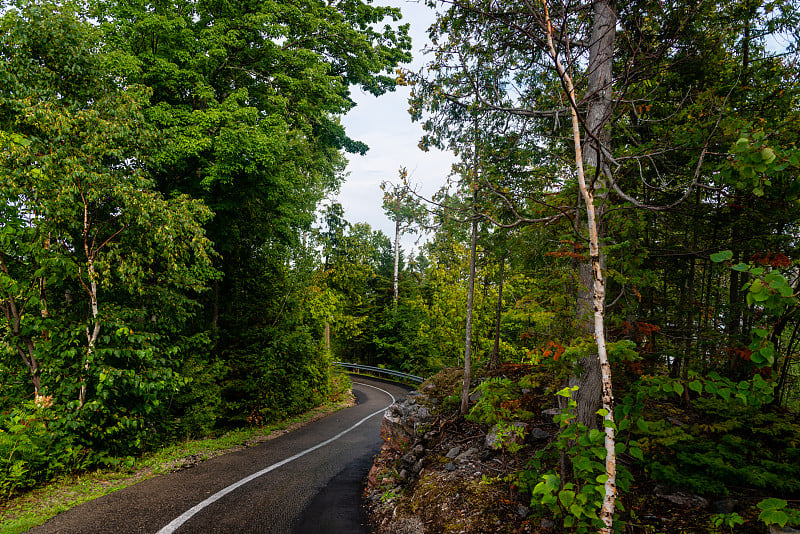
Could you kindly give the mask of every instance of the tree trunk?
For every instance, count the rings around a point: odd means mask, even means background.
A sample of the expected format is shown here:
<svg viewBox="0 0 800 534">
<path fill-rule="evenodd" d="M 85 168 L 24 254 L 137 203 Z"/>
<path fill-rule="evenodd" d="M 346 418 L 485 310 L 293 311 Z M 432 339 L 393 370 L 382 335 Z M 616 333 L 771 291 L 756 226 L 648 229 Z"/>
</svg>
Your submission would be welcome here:
<svg viewBox="0 0 800 534">
<path fill-rule="evenodd" d="M 598 234 L 598 241 L 603 236 L 602 223 L 606 192 L 608 188 L 606 177 L 610 174 L 604 152 L 610 149 L 610 137 L 605 125 L 612 112 L 612 65 L 615 37 L 616 16 L 613 1 L 605 0 L 594 4 L 588 68 L 588 85 L 586 91 L 588 106 L 585 122 L 586 134 L 582 143 L 579 131 L 577 142 L 581 143 L 582 163 L 585 170 L 594 174 L 589 185 L 592 198 L 599 197 L 599 205 L 595 206 L 595 230 Z M 579 361 L 583 371 L 578 380 L 579 389 L 576 396 L 578 420 L 591 428 L 597 428 L 596 412 L 600 408 L 602 389 L 599 356 L 593 354 Z M 593 319 L 594 297 L 593 266 L 595 259 L 591 258 L 590 262 L 579 266 L 579 283 L 577 303 L 577 319 L 584 334 L 591 334 L 594 329 Z M 597 263 L 599 268 L 603 270 L 605 262 L 602 250 L 598 250 Z"/>
<path fill-rule="evenodd" d="M 394 258 L 393 283 L 393 299 L 394 307 L 397 308 L 399 287 L 398 286 L 399 256 L 399 242 L 401 226 L 400 218 L 398 216 L 395 226 Z"/>
<path fill-rule="evenodd" d="M 211 329 L 215 334 L 218 331 L 218 327 L 220 310 L 220 303 L 219 305 L 220 295 L 219 280 L 214 280 L 213 285 L 213 290 L 212 297 L 213 301 L 212 306 Z"/>
<path fill-rule="evenodd" d="M 495 323 L 494 342 L 493 348 L 488 365 L 489 369 L 496 369 L 500 360 L 499 355 L 500 333 L 502 309 L 502 300 L 504 281 L 504 276 L 505 254 L 501 256 L 498 286 L 498 292 Z"/>
<path fill-rule="evenodd" d="M 87 342 L 87 349 L 83 364 L 84 374 L 81 378 L 81 383 L 79 395 L 79 408 L 83 407 L 86 400 L 88 372 L 94 355 L 96 342 L 99 336 L 101 327 L 99 317 L 99 308 L 97 296 L 97 289 L 96 274 L 93 259 L 88 259 L 87 272 L 89 279 L 88 289 L 89 289 L 90 306 L 92 321 L 86 328 Z"/>
<path fill-rule="evenodd" d="M 462 387 L 461 413 L 466 414 L 469 409 L 469 401 L 471 377 L 472 322 L 473 316 L 474 292 L 476 269 L 477 235 L 478 219 L 473 215 L 471 236 L 469 274 L 466 315 L 465 338 L 464 367 L 464 373 Z M 477 193 L 473 194 L 473 206 L 477 199 Z"/>
<path fill-rule="evenodd" d="M 584 201 L 586 210 L 591 266 L 592 315 L 597 355 L 586 359 L 591 368 L 585 369 L 583 380 L 593 380 L 593 360 L 597 360 L 602 384 L 602 398 L 605 438 L 607 480 L 604 484 L 604 498 L 599 517 L 606 526 L 599 531 L 603 534 L 611 534 L 613 530 L 613 519 L 616 497 L 616 463 L 612 381 L 606 346 L 604 323 L 605 286 L 599 224 L 602 211 L 595 209 L 595 190 L 607 191 L 604 176 L 610 177 L 610 171 L 601 167 L 605 166 L 602 150 L 609 148 L 607 134 L 603 132 L 603 126 L 611 110 L 611 62 L 613 51 L 616 16 L 611 2 L 601 0 L 594 4 L 593 26 L 588 67 L 589 75 L 587 93 L 591 98 L 585 123 L 587 131 L 586 153 L 584 154 L 575 92 L 572 79 L 559 60 L 553 42 L 553 31 L 546 3 L 544 4 L 548 47 L 558 74 L 565 87 L 570 104 L 576 171 L 580 193 Z M 595 177 L 592 188 L 587 184 L 584 168 L 594 169 Z M 585 266 L 581 266 L 580 276 L 583 281 L 587 274 Z M 594 399 L 581 399 L 586 404 Z M 602 206 L 604 198 L 599 195 Z M 581 302 L 586 303 L 585 297 Z"/>
<path fill-rule="evenodd" d="M 0 302 L 0 310 L 6 318 L 6 322 L 11 333 L 16 339 L 15 343 L 18 354 L 26 367 L 28 368 L 34 392 L 34 399 L 40 397 L 41 382 L 39 365 L 35 356 L 35 345 L 33 340 L 29 337 L 22 337 L 22 325 L 21 308 L 24 309 L 24 303 L 20 308 L 14 296 L 9 291 Z M 4 257 L 0 253 L 0 268 L 6 275 L 10 274 Z M 25 346 L 20 346 L 21 342 Z"/>
<path fill-rule="evenodd" d="M 24 339 L 25 347 L 17 347 L 18 353 L 29 371 L 34 392 L 34 399 L 38 399 L 41 394 L 41 381 L 39 365 L 35 357 L 34 348 L 35 346 L 33 340 L 29 339 Z"/>
</svg>

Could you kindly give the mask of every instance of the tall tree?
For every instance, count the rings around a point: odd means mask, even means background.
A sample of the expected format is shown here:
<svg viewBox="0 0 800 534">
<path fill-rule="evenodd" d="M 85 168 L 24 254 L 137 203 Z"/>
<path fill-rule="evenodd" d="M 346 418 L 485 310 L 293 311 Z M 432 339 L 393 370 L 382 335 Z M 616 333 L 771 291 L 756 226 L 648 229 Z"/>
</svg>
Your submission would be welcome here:
<svg viewBox="0 0 800 534">
<path fill-rule="evenodd" d="M 383 207 L 389 219 L 395 222 L 394 255 L 393 282 L 393 300 L 396 308 L 398 299 L 399 289 L 400 236 L 407 231 L 415 224 L 423 224 L 427 213 L 418 198 L 410 194 L 406 183 L 407 173 L 405 168 L 399 170 L 401 182 L 405 185 L 392 185 L 385 182 L 380 186 L 384 192 Z"/>
<path fill-rule="evenodd" d="M 90 24 L 80 20 L 74 8 L 46 3 L 27 3 L 3 14 L 1 46 L 3 95 L 0 111 L 4 148 L 0 166 L 0 189 L 5 204 L 3 226 L 15 229 L 12 241 L 7 231 L 2 244 L 3 304 L 14 342 L 31 373 L 36 396 L 43 393 L 38 374 L 44 361 L 48 374 L 63 374 L 66 383 L 49 385 L 48 392 L 83 409 L 93 391 L 95 405 L 104 406 L 103 381 L 138 370 L 170 373 L 177 364 L 162 364 L 149 345 L 151 338 L 126 339 L 135 321 L 147 320 L 150 326 L 137 328 L 158 331 L 162 320 L 174 327 L 191 314 L 193 292 L 203 291 L 214 274 L 211 264 L 213 253 L 201 225 L 211 217 L 203 203 L 180 195 L 167 200 L 154 190 L 154 183 L 143 170 L 157 139 L 142 113 L 150 92 L 141 86 L 121 84 L 107 57 L 97 53 L 96 33 Z M 156 385 L 161 376 L 152 381 L 146 377 L 126 393 L 137 397 L 149 388 L 158 395 L 172 393 Z M 74 339 L 76 328 L 83 330 L 84 342 Z M 176 383 L 161 382 L 164 388 L 174 390 Z M 168 346 L 156 348 L 166 355 Z"/>
</svg>

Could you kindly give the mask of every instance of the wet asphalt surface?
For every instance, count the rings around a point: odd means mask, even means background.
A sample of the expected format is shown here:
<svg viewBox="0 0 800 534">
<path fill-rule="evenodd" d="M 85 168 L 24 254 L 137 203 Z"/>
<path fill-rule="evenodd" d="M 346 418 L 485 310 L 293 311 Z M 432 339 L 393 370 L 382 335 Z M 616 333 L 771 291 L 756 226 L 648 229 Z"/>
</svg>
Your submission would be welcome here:
<svg viewBox="0 0 800 534">
<path fill-rule="evenodd" d="M 258 477 L 205 506 L 176 529 L 176 533 L 353 534 L 368 534 L 361 502 L 362 483 L 381 444 L 379 431 L 383 410 L 392 400 L 386 391 L 398 399 L 405 397 L 407 388 L 362 377 L 352 377 L 358 405 L 335 413 L 295 431 L 248 449 L 224 455 L 201 463 L 190 469 L 153 478 L 78 506 L 29 531 L 36 534 L 67 533 L 103 534 L 156 533 L 184 513 L 228 486 L 333 437 L 372 414 L 363 424 L 334 441 Z"/>
</svg>

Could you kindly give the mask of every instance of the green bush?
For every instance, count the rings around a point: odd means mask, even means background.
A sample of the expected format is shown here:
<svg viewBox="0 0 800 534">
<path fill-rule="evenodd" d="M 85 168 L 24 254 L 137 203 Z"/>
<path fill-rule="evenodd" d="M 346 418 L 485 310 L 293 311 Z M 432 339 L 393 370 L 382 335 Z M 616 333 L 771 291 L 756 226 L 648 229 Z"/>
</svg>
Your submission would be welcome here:
<svg viewBox="0 0 800 534">
<path fill-rule="evenodd" d="M 739 402 L 722 403 L 715 399 L 701 397 L 693 399 L 691 409 L 685 412 L 674 406 L 672 421 L 663 419 L 654 420 L 638 427 L 636 433 L 648 450 L 649 461 L 647 465 L 651 478 L 657 481 L 684 488 L 696 493 L 708 495 L 726 495 L 733 489 L 752 488 L 787 495 L 800 493 L 800 426 L 789 415 L 777 412 L 751 409 Z M 686 424 L 674 425 L 676 419 L 686 419 Z"/>
<path fill-rule="evenodd" d="M 0 494 L 6 497 L 17 491 L 35 486 L 38 482 L 49 480 L 63 471 L 83 467 L 87 456 L 86 452 L 71 436 L 60 431 L 56 422 L 60 418 L 57 409 L 47 405 L 49 398 L 41 404 L 26 403 L 0 416 Z"/>
</svg>

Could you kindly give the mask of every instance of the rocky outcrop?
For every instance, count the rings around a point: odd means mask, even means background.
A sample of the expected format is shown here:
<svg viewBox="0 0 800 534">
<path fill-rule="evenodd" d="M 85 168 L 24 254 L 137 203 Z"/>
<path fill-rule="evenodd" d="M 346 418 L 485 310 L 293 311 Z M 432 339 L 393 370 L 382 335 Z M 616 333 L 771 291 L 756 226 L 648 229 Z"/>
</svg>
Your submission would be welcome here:
<svg viewBox="0 0 800 534">
<path fill-rule="evenodd" d="M 389 448 L 395 451 L 407 450 L 420 436 L 422 430 L 431 417 L 431 413 L 426 404 L 427 397 L 419 392 L 411 392 L 406 399 L 394 403 L 385 411 L 381 428 L 381 434 L 384 444 L 384 448 Z"/>
</svg>

